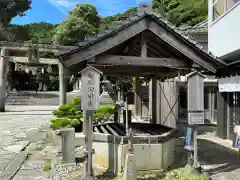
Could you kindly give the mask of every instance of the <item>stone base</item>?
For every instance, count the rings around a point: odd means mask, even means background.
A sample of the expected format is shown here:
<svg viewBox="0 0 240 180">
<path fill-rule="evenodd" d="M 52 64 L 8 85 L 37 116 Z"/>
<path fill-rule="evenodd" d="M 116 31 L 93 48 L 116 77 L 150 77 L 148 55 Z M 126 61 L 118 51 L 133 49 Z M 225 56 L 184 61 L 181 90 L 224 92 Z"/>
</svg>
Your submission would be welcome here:
<svg viewBox="0 0 240 180">
<path fill-rule="evenodd" d="M 161 170 L 166 169 L 173 163 L 174 157 L 174 140 L 172 139 L 162 144 L 134 144 L 134 152 L 136 159 L 136 167 L 137 171 L 156 170 Z M 97 164 L 107 169 L 116 173 L 119 172 L 123 172 L 125 165 L 125 161 L 128 150 L 128 144 L 117 144 L 101 142 L 94 142 L 92 147 L 96 150 L 93 156 L 93 163 Z"/>
<path fill-rule="evenodd" d="M 201 166 L 198 167 L 200 168 L 194 168 L 189 165 L 186 165 L 184 170 L 186 175 L 191 176 L 207 176 L 208 178 L 209 174 L 207 172 L 203 172 Z"/>
</svg>

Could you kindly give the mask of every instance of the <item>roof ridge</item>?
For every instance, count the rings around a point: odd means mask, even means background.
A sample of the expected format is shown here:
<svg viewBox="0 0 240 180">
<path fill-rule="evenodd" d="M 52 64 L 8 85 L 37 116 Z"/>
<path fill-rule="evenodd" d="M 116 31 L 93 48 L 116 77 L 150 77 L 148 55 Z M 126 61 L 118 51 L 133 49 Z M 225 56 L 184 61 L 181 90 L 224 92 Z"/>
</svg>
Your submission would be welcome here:
<svg viewBox="0 0 240 180">
<path fill-rule="evenodd" d="M 181 29 L 177 27 L 165 18 L 159 13 L 153 10 L 149 10 L 141 13 L 140 17 L 139 14 L 136 14 L 136 16 L 129 17 L 129 18 L 127 19 L 131 21 L 125 21 L 120 25 L 99 37 L 94 39 L 93 41 L 89 41 L 88 43 L 84 45 L 79 47 L 80 49 L 93 43 L 99 39 L 112 33 L 119 30 L 125 26 L 131 25 L 134 22 L 139 20 L 145 16 L 148 15 L 154 18 L 159 22 L 164 24 L 168 28 L 190 43 L 194 46 L 212 59 L 216 60 L 217 61 L 221 64 L 223 64 L 225 65 L 226 63 L 206 50 L 202 45 L 202 44 L 198 42 L 188 34 L 186 34 L 186 31 L 184 31 Z M 136 18 L 133 19 L 133 17 L 134 17 Z M 79 43 L 81 43 L 80 41 Z M 73 51 L 75 51 L 74 49 Z M 132 21 L 131 19 L 132 18 Z"/>
</svg>

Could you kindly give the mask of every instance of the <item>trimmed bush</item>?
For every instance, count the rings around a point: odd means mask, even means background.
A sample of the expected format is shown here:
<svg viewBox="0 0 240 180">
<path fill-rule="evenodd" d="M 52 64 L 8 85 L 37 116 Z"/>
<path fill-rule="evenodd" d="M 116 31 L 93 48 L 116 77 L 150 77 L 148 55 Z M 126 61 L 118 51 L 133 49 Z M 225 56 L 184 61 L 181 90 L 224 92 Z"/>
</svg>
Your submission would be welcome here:
<svg viewBox="0 0 240 180">
<path fill-rule="evenodd" d="M 94 117 L 94 124 L 96 124 L 104 122 L 109 120 L 109 117 L 110 119 L 112 115 L 113 117 L 115 110 L 115 106 L 110 104 L 108 105 L 101 105 L 99 109 L 95 112 Z"/>
<path fill-rule="evenodd" d="M 55 119 L 51 120 L 51 124 L 50 127 L 55 130 L 56 129 L 67 127 L 76 127 L 82 124 L 83 112 L 82 114 L 81 107 L 81 99 L 78 97 L 71 102 L 72 103 L 62 105 L 55 111 L 53 112 L 54 118 Z M 101 105 L 99 109 L 94 113 L 94 124 L 98 124 L 106 121 L 114 115 L 115 109 L 114 105 L 110 105 L 112 104 L 108 105 Z"/>
<path fill-rule="evenodd" d="M 55 119 L 51 120 L 51 123 L 50 128 L 52 128 L 54 130 L 61 128 L 68 127 L 76 127 L 76 126 L 81 124 L 82 123 L 78 120 L 64 119 L 64 118 L 62 119 Z"/>
<path fill-rule="evenodd" d="M 76 126 L 81 124 L 83 115 L 81 110 L 80 109 L 80 103 L 81 101 L 79 97 L 76 97 L 71 103 L 62 105 L 55 111 L 53 112 L 54 118 L 51 122 L 50 128 L 55 129 L 53 130 L 65 127 L 76 127 Z"/>
</svg>

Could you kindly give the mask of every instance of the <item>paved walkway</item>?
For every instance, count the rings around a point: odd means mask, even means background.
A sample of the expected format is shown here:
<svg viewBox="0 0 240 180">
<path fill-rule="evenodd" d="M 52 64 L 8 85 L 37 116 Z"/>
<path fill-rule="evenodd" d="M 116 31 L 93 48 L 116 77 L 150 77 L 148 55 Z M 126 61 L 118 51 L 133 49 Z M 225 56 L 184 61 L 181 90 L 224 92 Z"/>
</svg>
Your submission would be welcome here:
<svg viewBox="0 0 240 180">
<path fill-rule="evenodd" d="M 198 135 L 198 149 L 199 161 L 203 168 L 210 173 L 212 180 L 240 180 L 240 162 L 238 162 L 237 157 L 237 153 L 238 149 L 232 148 L 232 142 L 229 140 L 224 140 L 216 137 L 214 132 L 210 132 L 204 133 L 203 132 Z M 184 149 L 184 138 L 182 137 L 177 139 L 177 143 L 175 147 L 175 158 L 176 162 L 174 163 L 181 165 L 185 165 L 187 162 L 187 154 L 185 150 Z"/>
<path fill-rule="evenodd" d="M 49 121 L 52 116 L 52 111 L 58 107 L 55 106 L 12 106 L 10 107 L 6 107 L 6 113 L 0 113 L 0 179 L 3 180 L 7 179 L 12 176 L 10 171 L 16 167 L 17 162 L 14 161 L 19 161 L 24 158 L 24 154 L 21 154 L 22 150 L 29 144 L 32 139 L 37 138 L 42 138 L 35 136 L 35 132 L 37 132 L 40 127 L 44 126 L 48 126 Z"/>
</svg>

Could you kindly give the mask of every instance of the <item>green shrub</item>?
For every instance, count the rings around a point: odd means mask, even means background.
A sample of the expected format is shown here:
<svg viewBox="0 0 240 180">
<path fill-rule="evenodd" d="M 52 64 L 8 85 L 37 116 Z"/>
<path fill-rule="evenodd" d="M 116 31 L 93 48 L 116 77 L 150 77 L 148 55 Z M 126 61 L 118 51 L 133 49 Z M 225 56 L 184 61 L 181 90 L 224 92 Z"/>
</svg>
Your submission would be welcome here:
<svg viewBox="0 0 240 180">
<path fill-rule="evenodd" d="M 81 119 L 83 115 L 82 116 L 82 111 L 80 109 L 80 98 L 78 97 L 76 98 L 69 104 L 65 104 L 60 106 L 57 110 L 53 112 L 53 115 L 57 118 L 61 118 L 76 119 L 80 120 Z"/>
<path fill-rule="evenodd" d="M 50 127 L 55 130 L 56 129 L 67 127 L 75 127 L 80 124 L 82 123 L 82 119 L 83 115 L 82 111 L 80 109 L 80 105 L 81 99 L 78 97 L 76 97 L 71 103 L 62 105 L 55 111 L 53 112 L 54 118 L 55 119 L 51 120 L 51 124 Z M 105 121 L 111 116 L 114 114 L 115 110 L 115 109 L 114 105 L 110 105 L 101 105 L 99 109 L 94 113 L 94 124 Z"/>
<path fill-rule="evenodd" d="M 81 110 L 80 109 L 80 103 L 81 99 L 78 97 L 74 99 L 73 100 L 71 103 L 62 105 L 55 111 L 53 112 L 54 118 L 51 122 L 50 128 L 55 129 L 57 129 L 65 127 L 74 127 L 81 123 L 83 115 Z"/>
<path fill-rule="evenodd" d="M 55 119 L 51 120 L 51 123 L 50 128 L 54 129 L 54 130 L 66 127 L 75 127 L 81 123 L 80 121 L 75 119 L 76 120 L 70 119 L 63 118 L 59 119 Z"/>
<path fill-rule="evenodd" d="M 190 175 L 186 175 L 183 168 L 181 168 L 179 169 L 173 170 L 169 172 L 166 173 L 166 175 L 165 180 L 209 180 L 209 177 L 207 176 L 198 176 Z"/>
<path fill-rule="evenodd" d="M 95 112 L 94 117 L 94 123 L 97 124 L 97 123 L 105 121 L 109 119 L 109 117 L 113 115 L 115 111 L 115 109 L 114 105 L 110 104 L 108 105 L 101 105 L 99 109 Z"/>
</svg>

